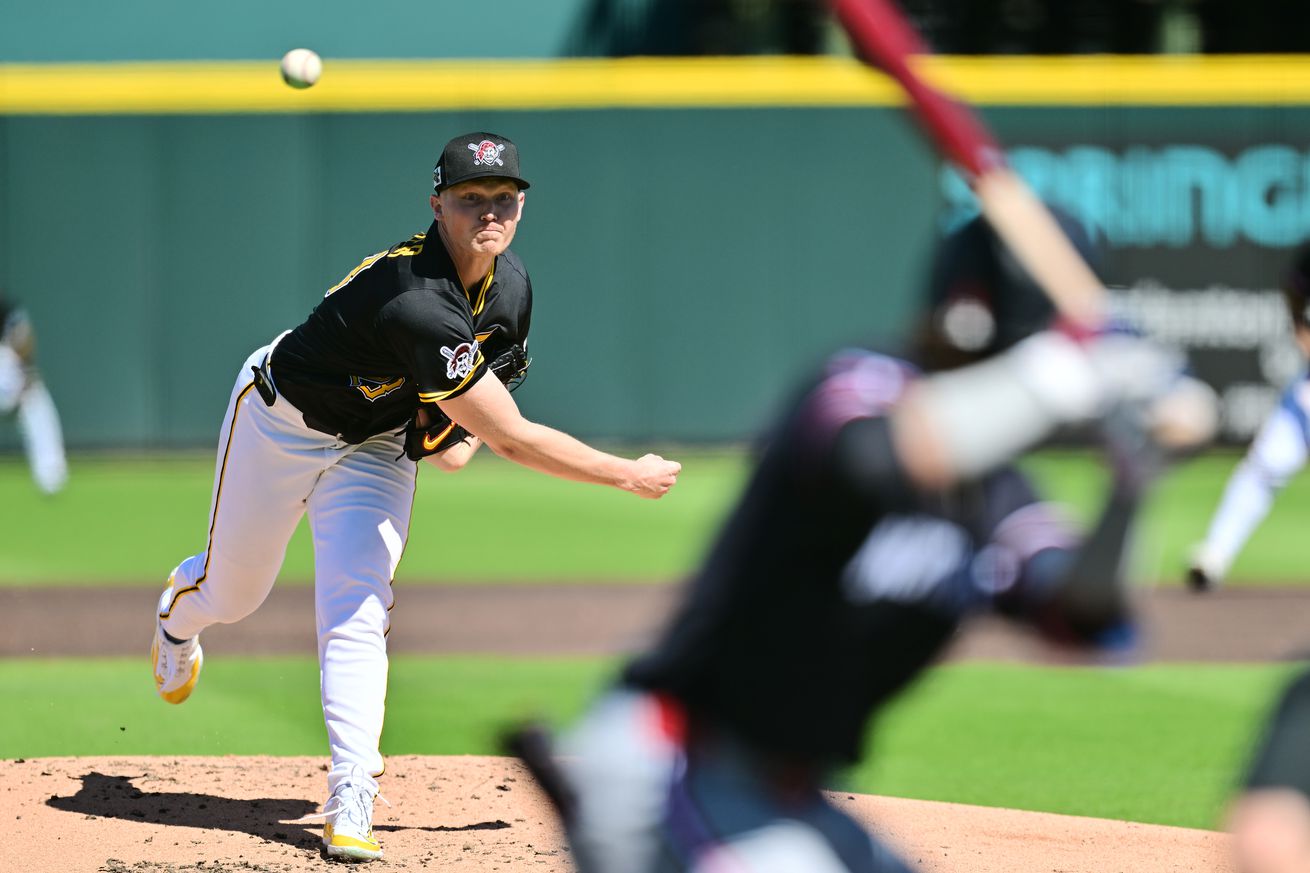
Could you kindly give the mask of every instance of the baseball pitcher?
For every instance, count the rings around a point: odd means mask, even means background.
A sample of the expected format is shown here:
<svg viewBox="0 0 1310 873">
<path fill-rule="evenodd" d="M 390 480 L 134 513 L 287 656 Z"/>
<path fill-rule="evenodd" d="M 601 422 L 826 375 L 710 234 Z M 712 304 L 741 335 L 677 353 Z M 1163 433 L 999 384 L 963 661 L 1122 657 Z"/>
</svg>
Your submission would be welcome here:
<svg viewBox="0 0 1310 873">
<path fill-rule="evenodd" d="M 523 418 L 509 392 L 525 373 L 533 288 L 524 265 L 509 248 L 522 215 L 527 189 L 515 143 L 494 133 L 476 132 L 454 138 L 444 147 L 434 169 L 433 222 L 427 231 L 369 256 L 332 288 L 304 322 L 251 355 L 240 368 L 221 427 L 206 544 L 173 571 L 157 607 L 152 658 L 158 695 L 172 704 L 185 701 L 196 685 L 203 659 L 198 635 L 211 624 L 237 621 L 255 610 L 269 593 L 301 515 L 309 515 L 315 558 L 315 599 L 323 710 L 331 754 L 323 842 L 329 856 L 371 861 L 383 855 L 372 829 L 372 807 L 384 766 L 380 751 L 388 666 L 386 638 L 394 598 L 391 582 L 408 537 L 418 461 L 426 458 L 447 471 L 460 469 L 483 442 L 502 457 L 555 476 L 620 488 L 646 498 L 659 498 L 673 486 L 681 465 L 651 454 L 632 461 L 598 451 L 565 434 Z"/>
</svg>

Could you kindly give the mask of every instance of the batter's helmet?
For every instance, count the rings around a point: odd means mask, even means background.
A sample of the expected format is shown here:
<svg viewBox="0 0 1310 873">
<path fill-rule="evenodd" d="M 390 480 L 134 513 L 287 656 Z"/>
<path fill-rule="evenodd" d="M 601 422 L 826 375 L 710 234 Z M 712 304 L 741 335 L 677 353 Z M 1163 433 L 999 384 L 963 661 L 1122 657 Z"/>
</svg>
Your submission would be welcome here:
<svg viewBox="0 0 1310 873">
<path fill-rule="evenodd" d="M 943 239 L 934 258 L 925 311 L 918 330 L 917 342 L 921 365 L 930 370 L 948 369 L 972 363 L 1003 351 L 1024 338 L 1048 326 L 1055 315 L 1055 306 L 981 216 L 970 220 Z M 1055 208 L 1051 211 L 1078 251 L 1095 270 L 1098 265 L 1097 250 L 1082 224 Z"/>
</svg>

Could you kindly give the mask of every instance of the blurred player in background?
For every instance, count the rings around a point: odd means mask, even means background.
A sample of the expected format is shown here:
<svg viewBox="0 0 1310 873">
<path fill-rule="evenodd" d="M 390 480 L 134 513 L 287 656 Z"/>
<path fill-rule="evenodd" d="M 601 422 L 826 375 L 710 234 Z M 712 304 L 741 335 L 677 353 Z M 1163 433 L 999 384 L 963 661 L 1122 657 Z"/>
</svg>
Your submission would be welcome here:
<svg viewBox="0 0 1310 873">
<path fill-rule="evenodd" d="M 157 605 L 152 654 L 157 692 L 171 704 L 188 699 L 203 665 L 199 634 L 211 624 L 235 622 L 254 611 L 269 594 L 299 519 L 307 513 L 313 537 L 322 704 L 331 753 L 323 842 L 328 855 L 359 860 L 378 859 L 383 853 L 372 831 L 373 806 L 384 765 L 380 750 L 388 669 L 386 638 L 394 599 L 391 584 L 409 532 L 418 460 L 427 459 L 448 472 L 462 468 L 483 441 L 500 456 L 556 477 L 612 486 L 646 498 L 658 498 L 674 485 L 681 465 L 652 454 L 631 460 L 600 452 L 561 432 L 523 419 L 508 390 L 524 373 L 533 289 L 523 264 L 510 249 L 526 199 L 516 146 L 505 137 L 476 131 L 447 143 L 434 169 L 433 222 L 427 231 L 370 256 L 327 293 L 305 322 L 249 356 L 240 371 L 222 425 L 206 547 L 176 567 Z M 458 544 L 463 527 L 489 522 L 449 505 L 433 534 Z"/>
<path fill-rule="evenodd" d="M 1310 711 L 1310 670 L 1298 675 L 1285 689 L 1270 720 L 1248 772 L 1244 790 L 1232 806 L 1229 818 L 1240 873 L 1305 873 L 1310 870 Z"/>
<path fill-rule="evenodd" d="M 36 361 L 36 337 L 28 314 L 13 302 L 0 295 L 0 414 L 15 414 L 33 479 L 40 490 L 47 494 L 54 494 L 63 488 L 67 479 L 67 465 L 60 421 L 55 405 L 38 371 Z"/>
<path fill-rule="evenodd" d="M 1165 459 L 1148 430 L 1160 400 L 1179 385 L 1177 359 L 1135 337 L 1110 334 L 1082 341 L 1051 327 L 1053 307 L 979 218 L 947 239 L 938 258 L 929 301 L 910 361 L 857 348 L 837 352 L 776 426 L 749 484 L 657 645 L 625 666 L 618 682 L 562 740 L 556 760 L 537 731 L 523 731 L 510 740 L 560 807 L 579 867 L 585 873 L 668 873 L 693 870 L 901 873 L 910 869 L 821 795 L 836 769 L 857 761 L 871 716 L 937 657 L 969 614 L 994 609 L 1060 642 L 1089 647 L 1121 647 L 1132 633 L 1123 580 L 1125 545 L 1140 498 Z M 1010 462 L 1062 426 L 1100 424 L 1113 474 L 1109 497 L 1091 533 L 1081 539 Z M 1077 227 L 1066 225 L 1086 255 L 1091 245 Z"/>
<path fill-rule="evenodd" d="M 1310 444 L 1310 377 L 1303 361 L 1302 370 L 1284 391 L 1278 404 L 1262 425 L 1248 451 L 1229 479 L 1203 542 L 1195 547 L 1186 576 L 1187 583 L 1194 591 L 1209 591 L 1221 584 L 1238 554 L 1271 509 L 1276 494 L 1305 465 Z M 1283 289 L 1297 346 L 1303 358 L 1310 356 L 1310 246 L 1297 252 L 1286 274 Z"/>
</svg>

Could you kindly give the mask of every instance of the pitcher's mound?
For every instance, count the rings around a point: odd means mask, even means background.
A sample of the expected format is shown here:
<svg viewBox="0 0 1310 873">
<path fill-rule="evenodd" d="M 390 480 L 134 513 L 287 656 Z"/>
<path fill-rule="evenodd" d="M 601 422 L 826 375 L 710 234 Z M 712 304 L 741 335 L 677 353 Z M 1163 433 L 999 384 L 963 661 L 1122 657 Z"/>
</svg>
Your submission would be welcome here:
<svg viewBox="0 0 1310 873">
<path fill-rule="evenodd" d="M 321 758 L 243 757 L 38 758 L 0 762 L 1 813 L 10 834 L 8 857 L 28 873 L 323 873 L 318 826 L 287 823 L 315 811 L 325 798 L 325 769 Z M 870 829 L 895 845 L 917 870 L 977 873 L 1169 873 L 1176 871 L 1232 872 L 1227 836 L 1213 832 L 949 804 L 842 794 L 834 798 Z M 375 825 L 386 858 L 360 870 L 564 873 L 572 869 L 568 852 L 548 805 L 517 762 L 506 758 L 393 756 L 381 790 L 392 805 L 376 804 Z"/>
</svg>

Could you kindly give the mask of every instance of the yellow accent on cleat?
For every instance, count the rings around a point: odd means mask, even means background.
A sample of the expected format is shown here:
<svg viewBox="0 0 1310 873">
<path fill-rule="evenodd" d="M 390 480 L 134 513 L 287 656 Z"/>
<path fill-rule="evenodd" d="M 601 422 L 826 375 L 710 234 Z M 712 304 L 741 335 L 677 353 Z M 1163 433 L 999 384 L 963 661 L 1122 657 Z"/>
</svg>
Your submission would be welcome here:
<svg viewBox="0 0 1310 873">
<path fill-rule="evenodd" d="M 181 686 L 170 691 L 163 691 L 162 687 L 165 679 L 156 672 L 154 676 L 157 692 L 162 699 L 171 704 L 180 704 L 188 698 L 197 684 L 203 660 L 203 654 L 198 654 L 192 666 L 188 680 Z M 152 644 L 151 658 L 154 664 L 158 665 L 158 652 L 159 642 L 157 638 Z"/>
<path fill-rule="evenodd" d="M 327 822 L 324 826 L 323 841 L 327 856 L 362 861 L 382 859 L 383 853 L 379 843 L 374 839 L 371 829 L 364 840 L 347 835 L 335 833 L 333 824 Z"/>
<path fill-rule="evenodd" d="M 161 594 L 155 621 L 155 631 L 151 648 L 152 667 L 157 693 L 162 699 L 171 704 L 180 704 L 189 697 L 196 685 L 203 662 L 203 653 L 198 636 L 183 643 L 173 644 L 167 641 L 159 616 L 167 609 L 173 594 L 170 576 L 170 583 Z"/>
</svg>

